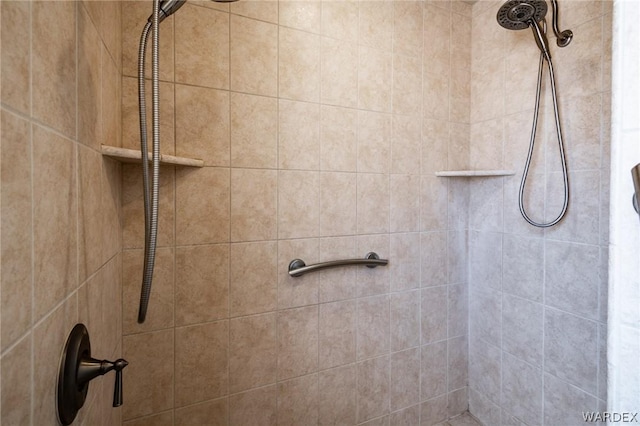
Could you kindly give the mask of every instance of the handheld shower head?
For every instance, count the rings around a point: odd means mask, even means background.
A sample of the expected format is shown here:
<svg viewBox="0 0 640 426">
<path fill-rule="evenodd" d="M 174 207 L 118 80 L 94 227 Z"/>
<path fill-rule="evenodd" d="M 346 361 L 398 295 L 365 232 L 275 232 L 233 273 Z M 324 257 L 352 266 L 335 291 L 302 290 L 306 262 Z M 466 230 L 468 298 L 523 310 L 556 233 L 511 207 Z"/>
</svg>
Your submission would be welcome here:
<svg viewBox="0 0 640 426">
<path fill-rule="evenodd" d="M 159 6 L 160 10 L 159 11 L 159 22 L 162 22 L 166 18 L 177 11 L 181 7 L 186 3 L 186 0 L 162 0 Z M 147 19 L 150 23 L 152 20 L 153 16 L 152 15 Z"/>
<path fill-rule="evenodd" d="M 177 11 L 181 7 L 186 3 L 186 0 L 162 0 L 159 5 L 160 9 L 159 18 L 159 22 L 163 21 L 163 20 Z M 234 2 L 238 0 L 214 0 L 212 1 L 224 3 Z M 152 15 L 147 19 L 150 23 L 152 20 Z"/>
<path fill-rule="evenodd" d="M 500 8 L 497 14 L 497 21 L 503 27 L 510 30 L 519 30 L 531 27 L 537 45 L 546 58 L 550 60 L 550 54 L 548 46 L 548 42 L 544 30 L 540 26 L 538 22 L 544 20 L 547 10 L 547 3 L 543 0 L 509 0 Z"/>
</svg>

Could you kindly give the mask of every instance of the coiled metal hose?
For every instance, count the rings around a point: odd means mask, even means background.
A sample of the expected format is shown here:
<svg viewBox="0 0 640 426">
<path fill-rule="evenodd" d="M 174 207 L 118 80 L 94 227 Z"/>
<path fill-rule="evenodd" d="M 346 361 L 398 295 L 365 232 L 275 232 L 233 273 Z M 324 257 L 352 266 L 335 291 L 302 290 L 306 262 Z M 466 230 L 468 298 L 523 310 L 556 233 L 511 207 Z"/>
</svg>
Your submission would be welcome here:
<svg viewBox="0 0 640 426">
<path fill-rule="evenodd" d="M 145 321 L 150 295 L 154 269 L 157 235 L 159 196 L 159 171 L 160 143 L 159 118 L 159 0 L 153 0 L 152 22 L 145 25 L 140 39 L 138 62 L 138 81 L 139 109 L 143 179 L 144 214 L 145 220 L 145 239 L 143 273 L 141 294 L 138 317 L 138 324 Z M 145 86 L 145 59 L 149 30 L 153 32 L 152 43 L 152 170 L 151 189 L 150 191 L 149 177 L 146 111 Z"/>
<path fill-rule="evenodd" d="M 569 188 L 568 177 L 565 154 L 558 107 L 553 66 L 550 56 L 545 56 L 544 51 L 540 55 L 534 116 L 529 148 L 526 162 L 521 182 L 519 193 L 519 205 L 520 211 L 524 219 L 530 224 L 537 227 L 544 228 L 550 227 L 560 222 L 565 215 L 568 207 L 569 197 Z M 529 217 L 525 210 L 524 203 L 524 194 L 525 186 L 533 154 L 540 103 L 542 77 L 545 58 L 548 64 L 553 103 L 557 137 L 563 174 L 564 192 L 564 198 L 562 210 L 556 218 L 549 222 L 545 223 L 540 223 L 536 222 Z"/>
</svg>

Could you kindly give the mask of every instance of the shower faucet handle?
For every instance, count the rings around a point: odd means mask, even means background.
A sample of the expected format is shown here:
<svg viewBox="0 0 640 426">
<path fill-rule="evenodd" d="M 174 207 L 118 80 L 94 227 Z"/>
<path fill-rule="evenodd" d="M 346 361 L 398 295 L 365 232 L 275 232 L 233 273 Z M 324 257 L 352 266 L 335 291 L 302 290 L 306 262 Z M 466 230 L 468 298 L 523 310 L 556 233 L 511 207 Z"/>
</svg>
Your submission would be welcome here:
<svg viewBox="0 0 640 426">
<path fill-rule="evenodd" d="M 78 323 L 72 330 L 67 340 L 61 359 L 57 387 L 57 407 L 58 417 L 62 425 L 70 425 L 74 420 L 78 412 L 84 404 L 88 392 L 90 381 L 113 370 L 116 376 L 113 403 L 113 407 L 119 407 L 123 404 L 122 371 L 128 364 L 126 360 L 121 358 L 114 361 L 94 359 L 91 355 L 91 346 L 88 331 L 84 324 Z"/>
<path fill-rule="evenodd" d="M 77 372 L 77 381 L 80 386 L 101 375 L 103 375 L 115 369 L 115 384 L 113 402 L 113 407 L 118 407 L 122 405 L 123 401 L 122 378 L 122 370 L 129 364 L 126 360 L 121 358 L 115 361 L 99 360 L 89 357 L 81 359 Z"/>
</svg>

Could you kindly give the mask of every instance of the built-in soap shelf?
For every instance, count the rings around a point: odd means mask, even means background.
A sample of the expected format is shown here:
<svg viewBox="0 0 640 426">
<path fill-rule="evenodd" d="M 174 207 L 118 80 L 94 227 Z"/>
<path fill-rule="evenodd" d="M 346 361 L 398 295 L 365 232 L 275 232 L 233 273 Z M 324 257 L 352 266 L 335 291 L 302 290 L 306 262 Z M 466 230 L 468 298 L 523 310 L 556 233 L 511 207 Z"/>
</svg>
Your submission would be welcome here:
<svg viewBox="0 0 640 426">
<path fill-rule="evenodd" d="M 112 158 L 125 163 L 139 163 L 141 159 L 141 152 L 142 151 L 105 145 L 101 146 L 102 155 Z M 197 167 L 199 168 L 204 167 L 204 161 L 200 159 L 196 159 L 163 154 L 160 154 L 160 163 L 163 165 L 173 165 L 189 167 Z M 150 152 L 148 157 L 150 162 L 152 156 Z"/>
<path fill-rule="evenodd" d="M 441 177 L 487 177 L 506 176 L 515 175 L 515 171 L 511 170 L 458 170 L 454 171 L 439 171 L 435 173 L 436 176 Z"/>
</svg>

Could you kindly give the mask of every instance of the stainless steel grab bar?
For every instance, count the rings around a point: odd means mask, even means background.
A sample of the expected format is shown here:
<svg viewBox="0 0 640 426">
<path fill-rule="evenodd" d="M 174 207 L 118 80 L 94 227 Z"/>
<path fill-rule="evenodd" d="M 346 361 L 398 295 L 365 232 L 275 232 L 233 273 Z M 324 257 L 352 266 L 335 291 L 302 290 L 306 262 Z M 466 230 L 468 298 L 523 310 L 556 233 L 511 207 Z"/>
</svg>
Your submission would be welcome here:
<svg viewBox="0 0 640 426">
<path fill-rule="evenodd" d="M 388 259 L 380 259 L 376 252 L 368 252 L 364 259 L 349 259 L 330 261 L 309 265 L 307 266 L 303 260 L 299 259 L 295 259 L 290 262 L 288 269 L 289 276 L 298 277 L 310 272 L 334 267 L 354 265 L 361 265 L 366 266 L 369 268 L 374 268 L 378 266 L 383 266 L 388 264 Z"/>
</svg>

